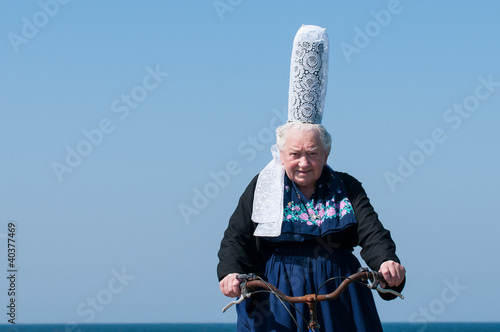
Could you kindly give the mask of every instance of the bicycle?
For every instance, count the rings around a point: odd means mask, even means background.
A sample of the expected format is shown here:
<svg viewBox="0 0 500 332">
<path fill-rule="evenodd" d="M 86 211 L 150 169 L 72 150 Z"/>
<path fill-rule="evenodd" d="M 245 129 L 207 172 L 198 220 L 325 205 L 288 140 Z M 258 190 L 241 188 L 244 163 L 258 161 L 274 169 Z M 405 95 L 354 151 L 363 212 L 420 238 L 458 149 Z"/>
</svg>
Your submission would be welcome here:
<svg viewBox="0 0 500 332">
<path fill-rule="evenodd" d="M 238 304 L 249 298 L 254 294 L 262 292 L 268 292 L 274 294 L 285 307 L 300 331 L 302 331 L 298 323 L 286 306 L 283 302 L 284 301 L 292 305 L 304 320 L 307 321 L 305 317 L 293 306 L 294 303 L 307 303 L 309 308 L 310 320 L 308 326 L 309 332 L 316 332 L 320 331 L 320 325 L 317 320 L 316 309 L 316 303 L 330 300 L 338 298 L 347 287 L 353 282 L 357 282 L 373 290 L 383 293 L 389 293 L 404 299 L 403 295 L 393 290 L 380 288 L 380 282 L 384 280 L 381 274 L 375 271 L 371 271 L 367 268 L 360 268 L 357 273 L 347 277 L 334 277 L 327 280 L 320 286 L 316 294 L 309 294 L 294 297 L 285 295 L 278 289 L 255 274 L 240 274 L 235 278 L 243 280 L 240 285 L 241 293 L 240 297 L 236 300 L 231 302 L 222 309 L 223 313 L 233 305 Z M 328 294 L 318 294 L 322 287 L 329 282 L 336 279 L 344 279 L 342 283 L 338 286 L 336 290 Z M 366 282 L 370 279 L 370 283 Z"/>
</svg>

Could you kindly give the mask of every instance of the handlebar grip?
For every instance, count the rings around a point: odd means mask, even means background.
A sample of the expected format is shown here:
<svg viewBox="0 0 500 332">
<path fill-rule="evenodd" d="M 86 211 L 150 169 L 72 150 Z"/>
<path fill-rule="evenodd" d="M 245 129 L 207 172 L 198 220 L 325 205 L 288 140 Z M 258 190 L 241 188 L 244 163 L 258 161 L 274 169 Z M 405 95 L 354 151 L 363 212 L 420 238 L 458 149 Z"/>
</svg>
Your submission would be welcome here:
<svg viewBox="0 0 500 332">
<path fill-rule="evenodd" d="M 384 278 L 382 273 L 375 271 L 373 271 L 374 274 L 376 279 L 381 282 L 385 282 L 384 283 L 386 282 Z"/>
<path fill-rule="evenodd" d="M 254 279 L 258 276 L 254 273 L 251 273 L 247 274 L 238 274 L 236 277 L 236 279 L 242 279 L 246 280 L 250 279 Z"/>
</svg>

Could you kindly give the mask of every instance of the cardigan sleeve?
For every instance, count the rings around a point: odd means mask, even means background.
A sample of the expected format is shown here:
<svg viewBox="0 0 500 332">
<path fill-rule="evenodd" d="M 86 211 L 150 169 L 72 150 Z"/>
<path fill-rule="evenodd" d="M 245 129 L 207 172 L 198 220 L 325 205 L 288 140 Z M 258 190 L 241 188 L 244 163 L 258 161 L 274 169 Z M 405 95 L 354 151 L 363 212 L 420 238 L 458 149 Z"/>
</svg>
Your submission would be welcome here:
<svg viewBox="0 0 500 332">
<path fill-rule="evenodd" d="M 384 228 L 367 195 L 360 182 L 348 174 L 339 172 L 347 191 L 353 207 L 358 223 L 358 242 L 361 247 L 361 256 L 368 266 L 374 271 L 378 271 L 383 262 L 390 260 L 401 263 L 396 253 L 396 246 L 390 235 L 390 231 Z M 390 287 L 400 293 L 405 284 L 406 278 L 398 287 Z M 393 295 L 379 293 L 382 298 L 388 300 L 396 297 Z"/>
<path fill-rule="evenodd" d="M 258 255 L 257 241 L 253 235 L 255 228 L 254 224 L 251 220 L 254 192 L 258 176 L 255 176 L 246 189 L 240 198 L 237 206 L 229 221 L 228 227 L 224 233 L 224 236 L 221 242 L 220 249 L 218 253 L 219 261 L 217 268 L 217 272 L 219 280 L 223 279 L 227 274 L 234 273 L 251 273 L 256 262 Z"/>
</svg>

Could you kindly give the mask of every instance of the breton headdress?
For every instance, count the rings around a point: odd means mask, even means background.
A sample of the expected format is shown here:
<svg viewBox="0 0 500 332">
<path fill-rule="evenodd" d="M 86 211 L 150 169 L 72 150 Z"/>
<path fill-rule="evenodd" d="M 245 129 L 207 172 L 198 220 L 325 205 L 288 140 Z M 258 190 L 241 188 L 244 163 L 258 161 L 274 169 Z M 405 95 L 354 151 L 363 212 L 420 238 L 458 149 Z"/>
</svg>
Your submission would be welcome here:
<svg viewBox="0 0 500 332">
<path fill-rule="evenodd" d="M 326 95 L 328 66 L 328 38 L 325 28 L 309 25 L 303 25 L 297 33 L 294 40 L 291 60 L 288 111 L 288 122 L 296 121 L 307 123 L 319 124 L 322 122 L 323 110 Z"/>
<path fill-rule="evenodd" d="M 312 25 L 303 25 L 298 31 L 294 39 L 291 60 L 288 111 L 288 122 L 299 122 L 317 124 L 321 124 L 326 94 L 328 66 L 328 38 L 325 28 Z M 270 148 L 274 159 L 260 172 L 255 189 L 252 220 L 258 224 L 254 236 L 275 237 L 280 235 L 283 216 L 284 168 L 281 164 L 278 147 L 274 145 Z"/>
</svg>

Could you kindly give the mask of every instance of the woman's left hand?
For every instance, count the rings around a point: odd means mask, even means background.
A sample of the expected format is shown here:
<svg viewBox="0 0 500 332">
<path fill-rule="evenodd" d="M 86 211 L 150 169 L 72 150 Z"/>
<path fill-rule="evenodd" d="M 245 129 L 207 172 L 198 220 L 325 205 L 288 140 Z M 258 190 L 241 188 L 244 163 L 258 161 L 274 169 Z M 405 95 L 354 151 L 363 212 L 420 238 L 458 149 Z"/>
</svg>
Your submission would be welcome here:
<svg viewBox="0 0 500 332">
<path fill-rule="evenodd" d="M 379 273 L 381 273 L 386 282 L 380 282 L 382 288 L 389 286 L 399 286 L 404 279 L 406 271 L 405 267 L 394 261 L 390 260 L 381 264 L 380 268 Z"/>
</svg>

